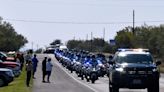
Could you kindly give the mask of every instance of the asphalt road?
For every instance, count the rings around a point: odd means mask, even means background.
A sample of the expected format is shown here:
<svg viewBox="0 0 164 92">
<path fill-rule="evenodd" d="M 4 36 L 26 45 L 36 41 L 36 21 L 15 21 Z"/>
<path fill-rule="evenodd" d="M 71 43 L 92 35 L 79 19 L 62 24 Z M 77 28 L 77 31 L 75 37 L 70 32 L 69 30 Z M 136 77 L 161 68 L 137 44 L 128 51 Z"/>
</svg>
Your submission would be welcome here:
<svg viewBox="0 0 164 92">
<path fill-rule="evenodd" d="M 42 83 L 42 77 L 41 66 L 41 62 L 39 63 L 38 68 L 36 74 L 36 79 L 34 79 L 34 83 L 33 92 L 109 92 L 108 82 L 108 78 L 106 77 L 101 78 L 94 83 L 96 84 L 93 84 L 84 80 L 83 81 L 79 78 L 78 78 L 76 74 L 74 73 L 71 74 L 68 70 L 64 68 L 58 63 L 54 57 L 54 55 L 42 55 L 38 55 L 39 60 L 42 61 L 44 57 L 45 56 L 51 57 L 53 62 L 54 67 L 53 70 L 51 78 L 51 83 Z M 120 92 L 147 92 L 147 90 L 145 89 L 120 89 Z M 164 76 L 162 73 L 160 80 L 160 92 L 164 92 Z"/>
<path fill-rule="evenodd" d="M 33 92 L 94 92 L 94 91 L 82 84 L 76 81 L 70 76 L 66 73 L 55 63 L 57 61 L 55 60 L 54 59 L 54 58 L 51 59 L 55 62 L 51 62 L 53 63 L 53 69 L 50 81 L 52 83 L 42 83 L 42 78 L 41 63 L 44 58 L 47 55 L 38 55 L 38 58 L 40 62 L 39 62 L 36 74 L 35 75 L 36 79 L 34 79 L 34 81 Z"/>
</svg>

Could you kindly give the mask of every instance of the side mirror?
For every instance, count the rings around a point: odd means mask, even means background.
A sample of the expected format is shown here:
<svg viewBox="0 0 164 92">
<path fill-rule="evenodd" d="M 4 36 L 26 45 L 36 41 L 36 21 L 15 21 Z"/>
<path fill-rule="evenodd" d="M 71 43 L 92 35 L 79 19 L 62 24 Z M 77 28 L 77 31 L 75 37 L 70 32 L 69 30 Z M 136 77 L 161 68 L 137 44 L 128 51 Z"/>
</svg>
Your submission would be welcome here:
<svg viewBox="0 0 164 92">
<path fill-rule="evenodd" d="M 157 61 L 156 64 L 157 66 L 161 65 L 161 61 Z"/>
</svg>

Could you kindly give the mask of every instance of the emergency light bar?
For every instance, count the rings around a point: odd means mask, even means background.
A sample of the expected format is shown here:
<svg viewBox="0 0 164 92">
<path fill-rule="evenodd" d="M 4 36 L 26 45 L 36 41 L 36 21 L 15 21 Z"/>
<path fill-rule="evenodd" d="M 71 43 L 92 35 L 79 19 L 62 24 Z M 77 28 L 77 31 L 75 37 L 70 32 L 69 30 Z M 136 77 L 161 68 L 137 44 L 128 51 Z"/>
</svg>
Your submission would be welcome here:
<svg viewBox="0 0 164 92">
<path fill-rule="evenodd" d="M 126 51 L 130 51 L 143 52 L 149 52 L 149 49 L 144 49 L 140 48 L 136 49 L 121 49 L 123 48 L 117 50 L 120 52 Z"/>
</svg>

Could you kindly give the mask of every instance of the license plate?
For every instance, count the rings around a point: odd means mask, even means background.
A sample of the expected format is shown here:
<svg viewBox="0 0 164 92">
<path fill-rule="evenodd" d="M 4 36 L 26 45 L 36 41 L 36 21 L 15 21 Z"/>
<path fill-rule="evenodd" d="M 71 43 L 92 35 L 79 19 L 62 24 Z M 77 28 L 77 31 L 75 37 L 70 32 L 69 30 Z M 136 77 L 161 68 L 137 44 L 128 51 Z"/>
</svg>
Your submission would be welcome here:
<svg viewBox="0 0 164 92">
<path fill-rule="evenodd" d="M 141 84 L 142 83 L 141 80 L 137 79 L 134 79 L 133 82 L 133 84 Z"/>
</svg>

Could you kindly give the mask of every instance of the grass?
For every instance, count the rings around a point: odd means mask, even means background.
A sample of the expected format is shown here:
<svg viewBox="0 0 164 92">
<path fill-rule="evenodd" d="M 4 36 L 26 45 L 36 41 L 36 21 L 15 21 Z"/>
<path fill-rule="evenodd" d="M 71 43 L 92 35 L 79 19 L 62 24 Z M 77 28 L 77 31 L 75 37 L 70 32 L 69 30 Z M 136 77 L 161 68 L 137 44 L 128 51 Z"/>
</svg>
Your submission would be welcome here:
<svg viewBox="0 0 164 92">
<path fill-rule="evenodd" d="M 21 74 L 18 78 L 15 78 L 13 82 L 11 82 L 8 86 L 0 87 L 0 92 L 32 92 L 32 78 L 31 80 L 30 87 L 27 87 L 26 84 L 26 72 L 24 68 Z"/>
</svg>

